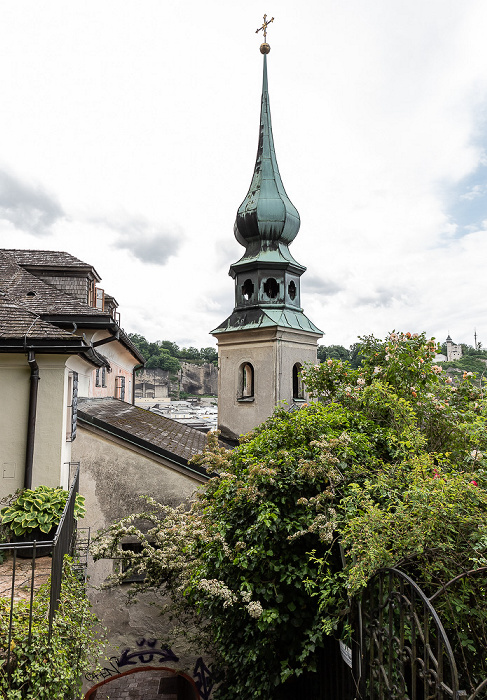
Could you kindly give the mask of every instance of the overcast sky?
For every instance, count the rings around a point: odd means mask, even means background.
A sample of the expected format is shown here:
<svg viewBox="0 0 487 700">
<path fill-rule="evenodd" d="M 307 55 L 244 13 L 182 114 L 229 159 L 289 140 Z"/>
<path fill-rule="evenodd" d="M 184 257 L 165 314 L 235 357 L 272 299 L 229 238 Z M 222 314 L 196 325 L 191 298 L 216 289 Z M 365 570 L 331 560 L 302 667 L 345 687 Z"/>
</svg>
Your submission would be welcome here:
<svg viewBox="0 0 487 700">
<path fill-rule="evenodd" d="M 170 339 L 181 345 L 209 346 L 215 342 L 208 333 L 231 313 L 235 295 L 228 268 L 244 251 L 232 236 L 235 214 L 248 189 L 255 163 L 262 77 L 261 35 L 254 34 L 265 13 L 276 18 L 269 28 L 269 91 L 277 158 L 286 191 L 301 215 L 301 229 L 290 251 L 307 269 L 302 278 L 302 301 L 306 315 L 325 333 L 322 343 L 350 345 L 360 334 L 423 330 L 443 341 L 449 331 L 455 341 L 473 343 L 474 328 L 487 346 L 487 2 L 483 0 L 312 0 L 274 0 L 274 6 L 251 0 L 235 3 L 218 0 L 2 0 L 0 7 L 0 240 L 2 247 L 64 250 L 93 265 L 103 279 L 101 286 L 119 301 L 123 328 L 151 339 Z"/>
</svg>

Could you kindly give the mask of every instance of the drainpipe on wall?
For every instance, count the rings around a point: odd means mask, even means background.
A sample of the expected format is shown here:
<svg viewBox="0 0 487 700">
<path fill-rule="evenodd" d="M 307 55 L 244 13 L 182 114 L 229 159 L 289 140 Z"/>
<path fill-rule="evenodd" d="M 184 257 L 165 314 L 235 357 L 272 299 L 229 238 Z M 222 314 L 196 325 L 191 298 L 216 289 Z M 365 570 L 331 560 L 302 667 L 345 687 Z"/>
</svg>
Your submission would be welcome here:
<svg viewBox="0 0 487 700">
<path fill-rule="evenodd" d="M 27 429 L 27 436 L 24 483 L 24 488 L 32 488 L 32 483 L 33 461 L 36 420 L 36 416 L 39 375 L 39 368 L 35 358 L 35 354 L 33 350 L 28 350 L 28 361 L 30 368 L 30 383 L 29 406 Z"/>
</svg>

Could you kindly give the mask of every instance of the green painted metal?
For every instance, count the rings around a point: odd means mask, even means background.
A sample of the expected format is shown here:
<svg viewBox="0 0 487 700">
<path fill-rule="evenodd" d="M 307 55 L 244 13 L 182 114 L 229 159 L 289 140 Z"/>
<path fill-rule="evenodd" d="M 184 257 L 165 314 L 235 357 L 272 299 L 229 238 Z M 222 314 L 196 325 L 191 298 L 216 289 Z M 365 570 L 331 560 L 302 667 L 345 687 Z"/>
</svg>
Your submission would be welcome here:
<svg viewBox="0 0 487 700">
<path fill-rule="evenodd" d="M 298 233 L 300 226 L 299 214 L 287 195 L 279 172 L 273 139 L 268 90 L 267 67 L 267 55 L 263 56 L 263 80 L 258 151 L 252 181 L 248 192 L 237 213 L 234 229 L 235 236 L 239 243 L 245 247 L 245 252 L 239 261 L 230 266 L 230 275 L 235 279 L 236 303 L 233 313 L 211 333 L 216 335 L 221 333 L 270 327 L 282 327 L 322 335 L 321 331 L 305 316 L 300 305 L 299 278 L 306 269 L 295 260 L 288 247 Z"/>
<path fill-rule="evenodd" d="M 276 327 L 298 330 L 323 335 L 322 331 L 315 326 L 300 310 L 295 311 L 288 308 L 254 308 L 254 309 L 234 311 L 221 325 L 211 332 L 216 335 L 236 331 Z"/>
<path fill-rule="evenodd" d="M 268 90 L 267 69 L 267 56 L 264 56 L 262 98 L 261 105 L 259 143 L 253 177 L 248 193 L 238 210 L 235 225 L 235 237 L 246 248 L 253 243 L 252 249 L 261 243 L 263 249 L 273 248 L 272 243 L 280 242 L 282 248 L 292 242 L 298 233 L 300 225 L 299 213 L 286 194 L 278 168 L 273 138 Z M 288 251 L 282 249 L 281 254 L 290 255 Z"/>
</svg>

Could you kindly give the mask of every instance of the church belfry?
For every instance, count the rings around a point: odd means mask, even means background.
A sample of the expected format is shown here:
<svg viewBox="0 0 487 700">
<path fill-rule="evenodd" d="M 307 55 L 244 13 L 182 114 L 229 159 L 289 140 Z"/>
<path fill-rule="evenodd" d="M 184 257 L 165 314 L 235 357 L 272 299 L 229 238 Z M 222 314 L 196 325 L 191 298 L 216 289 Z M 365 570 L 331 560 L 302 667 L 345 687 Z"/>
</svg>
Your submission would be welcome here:
<svg viewBox="0 0 487 700">
<path fill-rule="evenodd" d="M 219 362 L 219 428 L 224 436 L 234 437 L 247 432 L 269 417 L 277 405 L 284 403 L 290 404 L 306 400 L 299 372 L 305 362 L 316 362 L 317 340 L 323 334 L 304 314 L 300 304 L 300 277 L 306 269 L 293 258 L 288 247 L 299 231 L 300 219 L 298 212 L 286 194 L 278 168 L 273 139 L 268 95 L 267 58 L 270 48 L 265 40 L 268 23 L 264 15 L 264 42 L 260 48 L 263 58 L 263 80 L 258 151 L 250 188 L 237 213 L 234 229 L 235 238 L 246 249 L 241 259 L 231 265 L 229 273 L 235 281 L 235 306 L 231 316 L 211 332 L 218 340 Z"/>
</svg>

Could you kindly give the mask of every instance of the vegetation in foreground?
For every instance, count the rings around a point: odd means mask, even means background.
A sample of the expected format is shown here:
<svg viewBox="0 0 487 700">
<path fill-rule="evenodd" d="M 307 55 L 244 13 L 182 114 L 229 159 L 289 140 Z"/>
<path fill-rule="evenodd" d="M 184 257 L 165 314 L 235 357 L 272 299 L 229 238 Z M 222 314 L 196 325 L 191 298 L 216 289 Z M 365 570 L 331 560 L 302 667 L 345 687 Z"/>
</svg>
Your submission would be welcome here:
<svg viewBox="0 0 487 700">
<path fill-rule="evenodd" d="M 195 621 L 206 645 L 225 671 L 225 679 L 216 694 L 220 700 L 272 699 L 275 688 L 291 676 L 315 667 L 316 655 L 325 634 L 347 640 L 347 613 L 351 598 L 358 595 L 378 568 L 395 565 L 412 575 L 429 594 L 461 572 L 487 565 L 487 403 L 482 390 L 467 371 L 456 385 L 433 360 L 437 346 L 423 335 L 393 333 L 383 342 L 371 336 L 361 339 L 361 365 L 356 368 L 333 357 L 303 371 L 307 387 L 318 400 L 293 413 L 280 408 L 267 422 L 245 437 L 232 453 L 219 447 L 216 435 L 210 435 L 207 450 L 195 460 L 214 475 L 189 508 L 164 508 L 150 499 L 144 516 L 152 526 L 142 533 L 134 524 L 142 515 L 128 517 L 100 535 L 92 551 L 96 556 L 124 558 L 131 567 L 119 580 L 137 570 L 147 575 L 143 585 L 171 595 L 179 618 Z M 487 626 L 487 600 L 467 579 L 440 611 L 457 650 L 470 666 L 472 681 L 486 671 L 485 653 L 469 623 L 473 605 L 480 627 Z M 143 544 L 141 553 L 122 552 L 121 543 L 127 535 L 137 536 Z"/>
<path fill-rule="evenodd" d="M 10 671 L 8 667 L 9 656 L 8 650 L 10 611 L 10 598 L 0 598 L 0 696 L 14 700 L 51 700 L 58 698 L 78 697 L 82 683 L 82 677 L 85 672 L 94 668 L 104 645 L 101 636 L 96 632 L 98 621 L 90 609 L 90 604 L 85 593 L 85 584 L 79 581 L 72 567 L 72 561 L 66 556 L 64 567 L 60 603 L 54 619 L 51 640 L 48 639 L 49 623 L 48 619 L 50 590 L 49 583 L 42 586 L 35 595 L 33 601 L 31 638 L 29 642 L 29 600 L 14 602 L 10 650 Z"/>
</svg>

